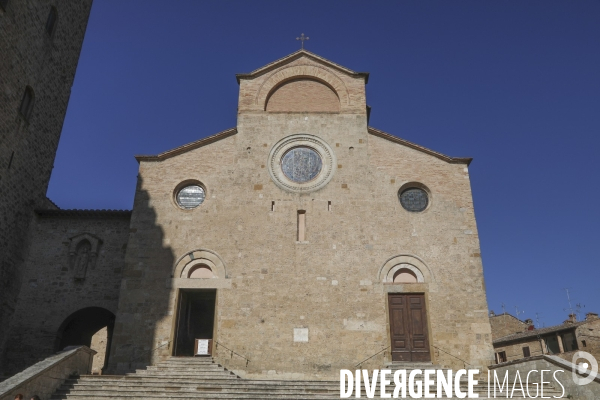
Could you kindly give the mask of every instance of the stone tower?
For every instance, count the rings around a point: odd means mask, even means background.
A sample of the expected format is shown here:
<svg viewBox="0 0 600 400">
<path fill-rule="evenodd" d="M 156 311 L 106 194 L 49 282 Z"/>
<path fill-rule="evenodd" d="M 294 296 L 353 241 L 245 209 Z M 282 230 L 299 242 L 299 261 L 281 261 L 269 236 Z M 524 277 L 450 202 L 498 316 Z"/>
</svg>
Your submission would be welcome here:
<svg viewBox="0 0 600 400">
<path fill-rule="evenodd" d="M 36 208 L 57 208 L 45 196 L 53 165 L 91 7 L 93 0 L 1 0 L 0 5 L 0 241 L 0 360 L 4 350 L 10 318 L 13 314 L 22 278 L 24 256 L 28 242 L 27 233 Z"/>
</svg>

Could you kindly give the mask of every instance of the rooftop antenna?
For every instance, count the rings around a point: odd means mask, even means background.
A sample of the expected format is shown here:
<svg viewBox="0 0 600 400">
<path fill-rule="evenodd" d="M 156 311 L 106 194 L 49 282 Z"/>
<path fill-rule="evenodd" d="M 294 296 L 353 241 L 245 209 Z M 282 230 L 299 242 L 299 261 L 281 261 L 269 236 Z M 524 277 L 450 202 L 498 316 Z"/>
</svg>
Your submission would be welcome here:
<svg viewBox="0 0 600 400">
<path fill-rule="evenodd" d="M 536 318 L 536 322 L 538 329 L 542 327 L 545 327 L 545 324 L 540 325 L 541 315 L 543 313 L 538 313 L 537 311 L 535 314 Z"/>
<path fill-rule="evenodd" d="M 505 303 L 501 303 L 502 311 L 503 309 L 503 314 L 506 314 L 506 310 Z"/>
<path fill-rule="evenodd" d="M 526 313 L 524 312 L 526 311 L 519 311 L 518 306 L 515 306 L 516 314 L 516 318 L 519 319 L 519 315 L 522 314 Z"/>
<path fill-rule="evenodd" d="M 569 313 L 569 317 L 572 314 L 574 314 L 574 310 L 573 310 L 570 297 L 569 288 L 564 288 L 564 289 L 566 292 L 568 303 L 569 307 L 562 310 L 570 312 Z"/>
<path fill-rule="evenodd" d="M 304 47 L 304 42 L 305 40 L 309 40 L 309 37 L 305 36 L 303 32 L 301 35 L 301 36 L 295 39 L 301 41 L 301 48 L 303 51 Z"/>
</svg>

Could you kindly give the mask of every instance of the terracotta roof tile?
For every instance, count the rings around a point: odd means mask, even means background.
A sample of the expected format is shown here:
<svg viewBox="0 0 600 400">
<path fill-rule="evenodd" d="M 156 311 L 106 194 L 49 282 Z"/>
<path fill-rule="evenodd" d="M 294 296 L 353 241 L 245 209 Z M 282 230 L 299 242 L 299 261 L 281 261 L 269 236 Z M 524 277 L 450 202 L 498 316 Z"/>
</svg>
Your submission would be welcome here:
<svg viewBox="0 0 600 400">
<path fill-rule="evenodd" d="M 540 335 L 572 329 L 590 322 L 591 321 L 586 320 L 580 322 L 565 324 L 557 325 L 549 327 L 536 329 L 512 334 L 504 336 L 493 341 L 494 344 L 502 343 L 507 342 L 533 337 Z"/>
</svg>

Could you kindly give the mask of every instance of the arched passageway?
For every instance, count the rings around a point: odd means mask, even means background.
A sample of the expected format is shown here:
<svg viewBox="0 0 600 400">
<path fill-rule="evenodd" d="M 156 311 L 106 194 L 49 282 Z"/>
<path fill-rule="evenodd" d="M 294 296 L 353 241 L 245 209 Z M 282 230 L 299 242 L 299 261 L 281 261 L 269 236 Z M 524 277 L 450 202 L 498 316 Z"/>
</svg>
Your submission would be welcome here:
<svg viewBox="0 0 600 400">
<path fill-rule="evenodd" d="M 55 351 L 59 351 L 69 346 L 84 345 L 90 347 L 98 352 L 94 358 L 94 364 L 92 368 L 92 372 L 99 373 L 108 365 L 108 357 L 110 350 L 110 345 L 115 319 L 115 315 L 110 311 L 100 307 L 87 307 L 79 310 L 73 313 L 66 318 L 58 329 L 55 345 Z"/>
</svg>

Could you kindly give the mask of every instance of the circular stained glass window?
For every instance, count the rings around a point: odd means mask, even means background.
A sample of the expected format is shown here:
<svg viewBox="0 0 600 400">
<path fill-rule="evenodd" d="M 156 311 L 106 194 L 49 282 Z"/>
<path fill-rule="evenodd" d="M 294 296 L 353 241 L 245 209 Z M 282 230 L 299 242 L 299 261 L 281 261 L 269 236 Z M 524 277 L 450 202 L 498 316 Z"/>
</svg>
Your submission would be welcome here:
<svg viewBox="0 0 600 400">
<path fill-rule="evenodd" d="M 412 187 L 414 188 L 409 188 L 399 193 L 399 198 L 400 202 L 404 209 L 411 212 L 419 212 L 423 211 L 427 208 L 428 204 L 428 195 L 426 191 L 420 188 L 416 188 Z"/>
<path fill-rule="evenodd" d="M 201 186 L 197 185 L 191 185 L 183 187 L 177 194 L 176 199 L 178 205 L 182 208 L 187 209 L 191 209 L 195 208 L 200 205 L 204 201 L 205 197 L 205 191 Z"/>
<path fill-rule="evenodd" d="M 296 147 L 285 153 L 281 160 L 281 165 L 283 173 L 290 180 L 297 183 L 304 183 L 312 180 L 321 172 L 322 166 L 322 161 L 320 155 L 313 149 L 309 147 Z"/>
</svg>

